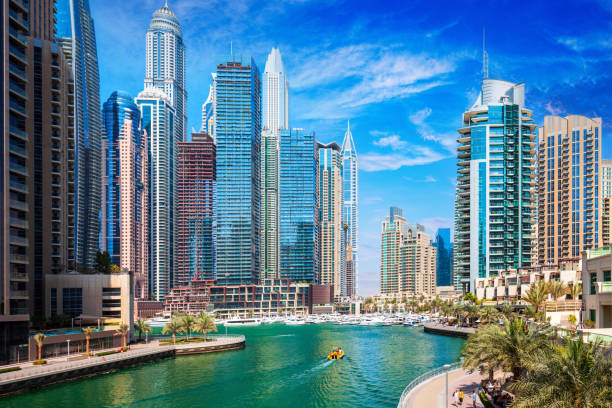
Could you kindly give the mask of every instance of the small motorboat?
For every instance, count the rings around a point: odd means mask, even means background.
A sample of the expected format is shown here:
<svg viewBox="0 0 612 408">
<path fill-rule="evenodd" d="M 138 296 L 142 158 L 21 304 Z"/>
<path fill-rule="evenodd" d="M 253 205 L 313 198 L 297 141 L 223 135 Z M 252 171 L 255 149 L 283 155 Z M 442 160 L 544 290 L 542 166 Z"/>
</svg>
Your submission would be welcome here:
<svg viewBox="0 0 612 408">
<path fill-rule="evenodd" d="M 344 351 L 339 347 L 338 347 L 334 349 L 328 354 L 328 360 L 335 360 L 342 359 L 344 356 Z"/>
</svg>

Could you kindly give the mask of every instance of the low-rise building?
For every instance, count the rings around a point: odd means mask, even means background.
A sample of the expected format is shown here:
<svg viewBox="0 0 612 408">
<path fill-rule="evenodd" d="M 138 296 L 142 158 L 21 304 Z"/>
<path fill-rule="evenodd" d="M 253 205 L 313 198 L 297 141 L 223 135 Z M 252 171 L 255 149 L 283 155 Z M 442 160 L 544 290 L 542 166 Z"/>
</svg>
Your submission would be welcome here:
<svg viewBox="0 0 612 408">
<path fill-rule="evenodd" d="M 594 322 L 596 328 L 612 328 L 612 278 L 611 274 L 612 266 L 612 256 L 610 246 L 584 251 L 582 255 L 583 269 L 582 275 L 583 287 L 583 300 L 584 304 L 583 317 L 583 321 L 588 319 Z"/>
<path fill-rule="evenodd" d="M 186 312 L 190 314 L 196 314 L 202 311 L 217 313 L 221 317 L 227 317 L 237 315 L 245 316 L 251 314 L 259 316 L 281 313 L 306 314 L 312 312 L 311 305 L 331 304 L 333 297 L 333 287 L 306 283 L 294 283 L 289 279 L 282 278 L 278 279 L 265 279 L 258 285 L 253 284 L 235 285 L 217 285 L 215 280 L 196 280 L 189 282 L 187 286 L 176 287 L 166 296 L 163 309 L 167 312 Z"/>
</svg>

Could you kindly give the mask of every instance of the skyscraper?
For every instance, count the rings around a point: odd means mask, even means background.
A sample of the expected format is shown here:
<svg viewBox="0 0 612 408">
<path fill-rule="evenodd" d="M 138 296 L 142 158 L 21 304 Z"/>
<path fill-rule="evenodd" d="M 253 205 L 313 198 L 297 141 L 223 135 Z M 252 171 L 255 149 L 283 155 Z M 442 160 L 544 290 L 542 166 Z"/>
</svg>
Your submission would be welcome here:
<svg viewBox="0 0 612 408">
<path fill-rule="evenodd" d="M 481 92 L 473 106 L 463 114 L 463 127 L 459 129 L 457 183 L 455 205 L 455 240 L 454 253 L 456 288 L 465 291 L 474 291 L 474 280 L 479 277 L 495 276 L 499 271 L 530 266 L 532 251 L 532 228 L 535 221 L 535 135 L 536 126 L 524 102 L 524 84 L 516 84 L 501 80 L 483 79 Z"/>
<path fill-rule="evenodd" d="M 439 228 L 436 235 L 435 245 L 437 249 L 437 273 L 436 282 L 437 286 L 451 286 L 451 257 L 450 248 L 451 244 L 450 237 L 450 228 Z"/>
<path fill-rule="evenodd" d="M 215 87 L 214 83 L 216 75 L 216 73 L 212 73 L 213 84 L 210 85 L 209 92 L 207 99 L 202 106 L 202 122 L 201 126 L 200 133 L 207 133 L 215 139 L 214 125 L 215 119 L 214 114 L 215 96 L 214 91 Z"/>
<path fill-rule="evenodd" d="M 156 87 L 161 90 L 168 96 L 174 109 L 176 118 L 175 123 L 176 141 L 187 141 L 187 95 L 185 81 L 185 48 L 182 38 L 182 30 L 178 18 L 165 2 L 164 6 L 155 11 L 146 34 L 146 75 L 144 81 L 144 88 Z"/>
<path fill-rule="evenodd" d="M 173 286 L 186 286 L 190 280 L 215 279 L 216 255 L 216 235 L 214 230 L 216 225 L 214 206 L 216 163 L 216 147 L 212 137 L 206 133 L 192 133 L 191 142 L 179 142 L 177 152 L 177 224 L 178 228 L 176 250 L 177 268 Z"/>
<path fill-rule="evenodd" d="M 351 246 L 353 276 L 349 277 L 345 277 L 345 281 L 352 280 L 355 294 L 357 290 L 358 256 L 358 248 L 359 244 L 358 235 L 359 224 L 358 219 L 358 161 L 357 154 L 350 127 L 350 123 L 347 123 L 347 128 L 342 145 L 343 187 L 344 200 L 343 205 L 343 214 L 344 222 L 348 230 L 345 248 Z M 344 271 L 342 274 L 347 275 L 349 271 Z M 346 293 L 347 297 L 350 294 Z"/>
<path fill-rule="evenodd" d="M 341 274 L 344 267 L 343 227 L 344 223 L 342 215 L 343 210 L 342 159 L 340 146 L 333 142 L 328 144 L 317 143 L 317 177 L 316 194 L 318 198 L 318 206 L 317 211 L 318 215 L 318 231 L 317 236 L 318 242 L 317 279 L 319 283 L 334 286 L 334 296 L 344 296 L 341 279 Z"/>
<path fill-rule="evenodd" d="M 174 109 L 169 98 L 159 88 L 149 88 L 142 91 L 134 101 L 140 110 L 141 122 L 141 129 L 146 133 L 148 154 L 148 174 L 149 178 L 148 187 L 149 211 L 148 217 L 149 243 L 149 289 L 154 295 L 156 300 L 161 301 L 170 290 L 173 279 L 175 263 L 175 238 L 176 234 L 175 221 L 176 173 L 176 134 L 174 130 Z"/>
<path fill-rule="evenodd" d="M 57 38 L 72 65 L 75 93 L 75 167 L 75 254 L 76 270 L 92 269 L 98 247 L 101 201 L 101 118 L 98 63 L 94 23 L 90 13 L 89 0 L 58 0 L 57 5 Z"/>
<path fill-rule="evenodd" d="M 281 129 L 289 129 L 288 118 L 289 109 L 288 96 L 288 82 L 279 49 L 273 48 L 266 61 L 262 82 L 262 135 L 261 182 L 262 186 L 261 231 L 262 235 L 261 252 L 262 276 L 266 278 L 274 278 L 279 276 L 279 165 L 280 133 Z"/>
<path fill-rule="evenodd" d="M 215 128 L 217 147 L 217 279 L 220 284 L 242 284 L 255 283 L 260 279 L 261 205 L 261 78 L 255 62 L 251 59 L 251 65 L 231 61 L 217 66 L 217 76 L 215 82 Z"/>
<path fill-rule="evenodd" d="M 49 0 L 32 0 L 28 2 L 8 0 L 0 3 L 2 24 L 5 28 L 0 45 L 3 74 L 1 78 L 3 99 L 0 127 L 2 131 L 2 163 L 0 167 L 1 187 L 4 204 L 0 208 L 0 220 L 3 226 L 0 250 L 0 364 L 27 358 L 28 331 L 30 316 L 45 316 L 44 282 L 46 273 L 62 273 L 71 266 L 74 260 L 74 108 L 74 85 L 71 67 L 54 38 L 54 3 Z"/>
<path fill-rule="evenodd" d="M 424 232 L 423 226 L 418 224 L 412 225 L 407 223 L 400 208 L 390 207 L 390 215 L 382 222 L 381 247 L 380 283 L 380 293 L 404 293 L 414 295 L 423 294 L 433 296 L 436 292 L 436 249 L 431 243 L 429 235 Z"/>
<path fill-rule="evenodd" d="M 612 208 L 611 204 L 612 198 L 612 160 L 603 159 L 601 163 L 601 180 L 600 178 L 602 200 L 601 207 L 602 217 L 601 221 L 602 235 L 602 246 L 609 246 L 612 242 L 611 215 Z"/>
<path fill-rule="evenodd" d="M 314 282 L 316 270 L 316 232 L 315 225 L 316 209 L 315 186 L 315 134 L 299 129 L 281 130 L 280 143 L 280 181 L 279 185 L 280 199 L 280 269 L 280 277 L 298 281 Z"/>
<path fill-rule="evenodd" d="M 101 250 L 109 253 L 113 264 L 118 265 L 121 269 L 130 271 L 134 277 L 134 297 L 138 299 L 148 299 L 148 261 L 149 239 L 148 228 L 148 157 L 146 135 L 140 128 L 140 112 L 130 95 L 122 91 L 115 91 L 103 105 L 103 123 L 104 127 L 102 143 L 102 201 L 100 243 Z"/>
<path fill-rule="evenodd" d="M 538 257 L 538 264 L 558 264 L 563 260 L 580 258 L 583 250 L 597 248 L 603 243 L 602 226 L 602 191 L 600 182 L 601 156 L 601 135 L 602 125 L 601 118 L 592 119 L 577 115 L 570 115 L 565 118 L 554 116 L 544 116 L 544 126 L 539 128 L 538 149 Z"/>
</svg>

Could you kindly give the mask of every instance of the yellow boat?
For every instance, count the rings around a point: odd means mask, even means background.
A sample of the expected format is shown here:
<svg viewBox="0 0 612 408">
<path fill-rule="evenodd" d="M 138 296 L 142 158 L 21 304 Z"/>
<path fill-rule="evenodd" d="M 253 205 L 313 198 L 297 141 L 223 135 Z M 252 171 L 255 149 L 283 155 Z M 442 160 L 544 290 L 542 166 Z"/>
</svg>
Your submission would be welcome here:
<svg viewBox="0 0 612 408">
<path fill-rule="evenodd" d="M 342 359 L 344 356 L 344 351 L 340 348 L 339 347 L 332 350 L 333 351 L 328 354 L 328 360 L 335 360 Z"/>
</svg>

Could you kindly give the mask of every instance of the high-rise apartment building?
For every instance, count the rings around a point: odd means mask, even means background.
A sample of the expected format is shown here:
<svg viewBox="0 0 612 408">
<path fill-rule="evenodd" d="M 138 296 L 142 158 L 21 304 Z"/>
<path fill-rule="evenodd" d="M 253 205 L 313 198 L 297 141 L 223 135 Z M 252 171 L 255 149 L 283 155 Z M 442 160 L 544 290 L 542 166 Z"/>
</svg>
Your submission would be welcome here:
<svg viewBox="0 0 612 408">
<path fill-rule="evenodd" d="M 612 189 L 612 160 L 602 159 L 601 164 L 601 180 L 600 178 L 601 186 L 601 207 L 602 217 L 601 221 L 602 235 L 602 246 L 608 246 L 612 244 L 611 229 L 610 220 L 611 222 L 611 211 Z"/>
<path fill-rule="evenodd" d="M 451 253 L 450 228 L 439 228 L 436 235 L 435 246 L 437 249 L 437 273 L 436 282 L 437 286 L 451 286 L 451 270 L 452 266 L 451 261 Z"/>
<path fill-rule="evenodd" d="M 74 260 L 74 158 L 75 152 L 74 129 L 74 85 L 72 72 L 63 52 L 54 39 L 54 2 L 50 0 L 32 0 L 28 2 L 8 0 L 0 3 L 3 32 L 0 43 L 2 71 L 2 113 L 0 117 L 3 143 L 1 172 L 3 204 L 0 208 L 2 227 L 0 246 L 0 363 L 16 361 L 27 356 L 28 328 L 31 315 L 44 316 L 44 280 L 47 273 L 60 273 L 69 268 Z"/>
<path fill-rule="evenodd" d="M 380 293 L 404 293 L 416 295 L 423 294 L 433 296 L 436 292 L 436 248 L 431 244 L 429 235 L 424 232 L 424 227 L 418 224 L 414 225 L 408 224 L 402 214 L 402 209 L 395 207 L 390 207 L 390 215 L 382 222 L 381 247 L 380 285 Z"/>
<path fill-rule="evenodd" d="M 295 281 L 315 282 L 316 264 L 316 231 L 315 220 L 316 216 L 315 177 L 315 134 L 300 129 L 281 130 L 280 141 L 280 181 L 279 185 L 280 199 L 280 219 L 279 223 L 280 233 L 280 276 Z"/>
<path fill-rule="evenodd" d="M 560 264 L 562 260 L 579 259 L 583 250 L 597 248 L 603 243 L 602 224 L 602 194 L 600 180 L 601 158 L 601 118 L 592 119 L 577 115 L 570 115 L 565 118 L 554 116 L 544 116 L 544 126 L 539 128 L 538 149 L 538 264 Z"/>
<path fill-rule="evenodd" d="M 214 84 L 216 73 L 212 73 L 213 84 L 210 85 L 209 92 L 207 99 L 202 106 L 202 122 L 201 126 L 200 133 L 207 133 L 213 137 L 213 140 L 215 140 L 214 124 L 215 120 L 214 115 L 214 107 L 215 103 Z"/>
<path fill-rule="evenodd" d="M 279 216 L 280 136 L 281 129 L 289 129 L 289 109 L 288 94 L 289 90 L 287 77 L 280 53 L 277 48 L 273 48 L 268 56 L 262 78 L 262 103 L 261 172 L 262 201 L 261 210 L 261 232 L 262 236 L 261 249 L 261 258 L 262 278 L 279 278 L 279 263 L 280 259 L 279 250 Z"/>
<path fill-rule="evenodd" d="M 255 283 L 260 279 L 261 207 L 261 80 L 256 63 L 251 59 L 250 65 L 232 61 L 217 66 L 217 76 L 215 82 L 215 129 L 217 148 L 217 281 L 221 284 L 244 284 Z"/>
<path fill-rule="evenodd" d="M 177 155 L 177 231 L 176 253 L 177 267 L 173 286 L 186 286 L 192 279 L 203 280 L 215 279 L 216 257 L 216 236 L 215 231 L 216 223 L 214 207 L 216 164 L 216 147 L 212 137 L 207 133 L 192 133 L 191 142 L 178 142 Z"/>
<path fill-rule="evenodd" d="M 535 125 L 531 116 L 532 112 L 525 107 L 524 94 L 524 84 L 516 84 L 496 79 L 483 79 L 481 92 L 473 106 L 463 114 L 463 127 L 459 129 L 457 182 L 455 204 L 455 241 L 454 245 L 455 281 L 456 289 L 473 292 L 475 279 L 496 275 L 499 271 L 530 266 L 532 253 L 532 228 L 536 217 L 535 176 Z"/>
<path fill-rule="evenodd" d="M 352 267 L 351 276 L 349 277 L 349 271 L 343 271 L 344 281 L 343 296 L 352 296 L 349 292 L 348 287 L 349 279 L 356 285 L 357 281 L 358 263 L 358 248 L 359 244 L 358 235 L 359 224 L 358 219 L 358 161 L 357 154 L 350 127 L 350 123 L 347 123 L 347 128 L 342 145 L 343 179 L 343 217 L 345 226 L 348 230 L 346 235 L 345 250 L 350 246 L 351 247 Z M 356 293 L 356 286 L 352 286 L 352 291 Z"/>
<path fill-rule="evenodd" d="M 140 110 L 141 128 L 146 134 L 149 159 L 148 164 L 148 192 L 149 208 L 148 219 L 149 241 L 149 289 L 157 301 L 161 301 L 170 290 L 173 280 L 175 264 L 175 241 L 176 233 L 175 218 L 176 210 L 175 206 L 176 188 L 176 134 L 174 130 L 174 109 L 170 100 L 159 88 L 152 87 L 142 91 L 134 101 Z"/>
<path fill-rule="evenodd" d="M 122 91 L 114 91 L 103 105 L 102 174 L 102 199 L 100 249 L 109 253 L 112 263 L 133 274 L 134 299 L 148 299 L 149 294 L 148 281 L 149 244 L 148 221 L 149 210 L 148 199 L 148 158 L 146 134 L 140 128 L 141 121 L 139 109 L 130 95 Z"/>
<path fill-rule="evenodd" d="M 344 268 L 345 255 L 344 250 L 343 228 L 344 224 L 342 213 L 343 211 L 342 156 L 340 147 L 337 143 L 333 142 L 328 144 L 317 143 L 317 156 L 316 195 L 318 199 L 317 206 L 317 238 L 318 242 L 317 279 L 318 283 L 333 286 L 335 296 L 342 296 L 341 274 Z"/>
<path fill-rule="evenodd" d="M 187 95 L 185 81 L 185 48 L 182 38 L 182 31 L 179 20 L 173 11 L 166 4 L 155 11 L 146 34 L 146 70 L 144 82 L 145 89 L 155 87 L 163 91 L 171 101 L 176 117 L 174 130 L 176 134 L 175 139 L 179 141 L 187 141 Z"/>
<path fill-rule="evenodd" d="M 99 243 L 99 233 L 101 202 L 101 133 L 102 128 L 99 83 L 99 75 L 94 21 L 90 15 L 89 0 L 58 0 L 57 7 L 56 37 L 72 66 L 75 92 L 75 147 L 74 151 L 75 173 L 75 259 L 77 271 L 92 270 Z"/>
</svg>

